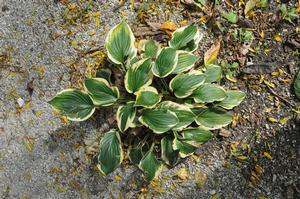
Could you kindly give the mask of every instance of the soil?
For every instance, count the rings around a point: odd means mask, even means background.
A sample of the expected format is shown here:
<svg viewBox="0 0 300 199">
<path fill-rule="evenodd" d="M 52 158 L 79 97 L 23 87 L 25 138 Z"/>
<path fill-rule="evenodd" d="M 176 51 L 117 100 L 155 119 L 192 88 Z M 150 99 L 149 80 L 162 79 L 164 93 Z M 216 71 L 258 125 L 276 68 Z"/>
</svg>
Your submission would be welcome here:
<svg viewBox="0 0 300 199">
<path fill-rule="evenodd" d="M 300 28 L 299 17 L 290 22 L 282 18 L 279 7 L 282 5 L 273 1 L 265 8 L 254 8 L 247 17 L 244 13 L 244 6 L 225 1 L 220 5 L 201 10 L 192 5 L 185 4 L 180 1 L 120 1 L 113 0 L 97 1 L 54 0 L 0 1 L 0 91 L 0 100 L 0 198 L 195 198 L 300 198 L 300 140 L 299 101 L 296 97 L 292 85 L 300 65 Z M 138 39 L 153 38 L 161 42 L 169 41 L 168 35 L 159 29 L 161 23 L 172 20 L 178 27 L 193 22 L 199 25 L 204 36 L 198 54 L 201 58 L 198 64 L 202 65 L 204 54 L 217 39 L 221 39 L 221 50 L 218 57 L 217 64 L 223 61 L 240 63 L 237 69 L 224 68 L 224 77 L 221 84 L 228 88 L 239 88 L 247 94 L 242 104 L 234 109 L 235 119 L 231 126 L 215 132 L 215 137 L 196 151 L 195 155 L 186 159 L 174 168 L 165 168 L 158 179 L 149 184 L 144 183 L 139 170 L 125 161 L 119 169 L 107 176 L 101 176 L 96 168 L 96 158 L 99 140 L 106 131 L 115 126 L 115 111 L 109 108 L 98 111 L 92 119 L 81 123 L 70 122 L 53 111 L 47 103 L 58 91 L 70 87 L 80 88 L 83 79 L 95 75 L 98 69 L 108 65 L 103 45 L 105 37 L 110 28 L 119 22 L 122 18 L 126 18 Z M 231 24 L 219 15 L 224 11 L 235 11 L 239 16 L 239 21 L 235 24 Z M 253 34 L 252 40 L 235 39 L 233 33 L 241 28 L 245 28 Z M 299 7 L 299 3 L 290 0 L 288 8 Z M 234 77 L 228 77 L 230 71 Z"/>
</svg>

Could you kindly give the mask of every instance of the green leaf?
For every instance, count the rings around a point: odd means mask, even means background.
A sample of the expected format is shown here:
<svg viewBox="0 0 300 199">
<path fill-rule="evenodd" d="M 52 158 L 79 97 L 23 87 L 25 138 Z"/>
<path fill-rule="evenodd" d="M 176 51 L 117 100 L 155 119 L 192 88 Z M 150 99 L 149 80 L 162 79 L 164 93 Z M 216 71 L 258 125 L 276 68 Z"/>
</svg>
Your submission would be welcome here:
<svg viewBox="0 0 300 199">
<path fill-rule="evenodd" d="M 67 116 L 68 119 L 72 121 L 83 121 L 87 119 L 94 113 L 95 109 L 93 102 L 87 93 L 74 89 L 67 89 L 60 92 L 52 99 L 48 102 L 52 107 L 60 111 Z"/>
<path fill-rule="evenodd" d="M 205 72 L 206 78 L 205 82 L 208 83 L 216 82 L 220 80 L 222 76 L 222 68 L 220 66 L 212 64 L 210 64 L 205 66 L 206 70 Z"/>
<path fill-rule="evenodd" d="M 211 103 L 217 101 L 221 101 L 226 98 L 226 94 L 225 89 L 220 86 L 215 84 L 204 84 L 194 91 L 192 97 L 193 97 L 195 102 L 198 103 Z"/>
<path fill-rule="evenodd" d="M 243 101 L 245 97 L 245 93 L 241 91 L 233 90 L 228 90 L 230 91 L 226 91 L 226 98 L 220 102 L 217 102 L 216 105 L 226 109 L 231 109 L 238 105 Z"/>
<path fill-rule="evenodd" d="M 127 23 L 123 21 L 111 29 L 107 36 L 105 43 L 106 51 L 107 49 L 109 59 L 114 63 L 116 64 L 120 64 L 125 65 L 125 62 L 135 56 L 137 51 L 134 45 L 135 39 L 133 34 L 130 28 Z"/>
<path fill-rule="evenodd" d="M 179 150 L 174 150 L 173 148 L 173 144 L 174 136 L 170 134 L 161 139 L 161 157 L 164 162 L 168 165 L 170 166 L 174 166 L 178 163 L 179 159 Z"/>
<path fill-rule="evenodd" d="M 201 142 L 206 142 L 210 140 L 213 136 L 213 135 L 210 131 L 199 128 L 190 128 L 183 130 L 182 133 L 183 138 L 190 141 Z"/>
<path fill-rule="evenodd" d="M 153 40 L 146 40 L 142 41 L 139 42 L 142 42 L 142 47 L 141 47 L 143 52 L 142 57 L 145 58 L 149 58 L 153 59 L 157 57 L 158 51 L 160 50 L 160 46 L 159 43 Z"/>
<path fill-rule="evenodd" d="M 176 66 L 176 67 L 172 73 L 175 74 L 176 74 L 190 70 L 194 65 L 197 62 L 198 58 L 198 57 L 189 52 L 185 52 L 183 51 L 178 54 L 178 62 Z"/>
<path fill-rule="evenodd" d="M 126 74 L 124 82 L 126 90 L 130 93 L 132 93 L 136 92 L 143 86 L 147 86 L 151 84 L 153 76 L 151 70 L 152 66 L 152 62 L 151 59 L 143 59 L 133 64 L 128 70 Z"/>
<path fill-rule="evenodd" d="M 296 78 L 294 82 L 294 85 L 293 85 L 295 93 L 298 99 L 300 100 L 300 71 L 299 71 Z"/>
<path fill-rule="evenodd" d="M 100 146 L 98 158 L 98 168 L 103 175 L 106 175 L 114 171 L 121 163 L 123 159 L 123 153 L 121 145 L 121 141 L 119 133 L 114 129 L 113 129 L 103 135 L 105 136 L 100 140 Z"/>
<path fill-rule="evenodd" d="M 171 90 L 177 98 L 183 98 L 187 97 L 192 94 L 194 90 L 204 83 L 205 79 L 205 75 L 198 71 L 194 71 L 189 73 L 183 74 L 179 74 L 172 79 L 169 84 L 169 86 Z"/>
<path fill-rule="evenodd" d="M 191 25 L 187 26 L 180 28 L 174 32 L 173 31 L 172 38 L 169 42 L 169 46 L 177 50 L 191 51 L 192 52 L 197 49 L 199 41 L 201 40 L 202 36 L 199 31 L 197 26 L 195 25 Z"/>
<path fill-rule="evenodd" d="M 175 150 L 179 150 L 179 154 L 181 158 L 184 158 L 190 155 L 192 155 L 197 148 L 194 146 L 182 140 L 180 140 L 176 137 L 173 142 L 173 149 Z"/>
<path fill-rule="evenodd" d="M 162 168 L 162 163 L 156 159 L 155 155 L 152 150 L 154 150 L 151 148 L 145 155 L 141 161 L 139 165 L 139 167 L 143 172 L 144 173 L 144 177 L 145 181 L 149 182 L 154 179 L 158 175 Z"/>
<path fill-rule="evenodd" d="M 134 164 L 138 165 L 146 152 L 149 150 L 149 146 L 147 144 L 143 143 L 140 142 L 140 143 L 129 150 L 129 154 L 128 157 L 130 161 Z"/>
<path fill-rule="evenodd" d="M 117 122 L 119 130 L 122 132 L 126 131 L 127 129 L 131 127 L 135 127 L 134 121 L 136 113 L 136 109 L 134 106 L 134 102 L 128 102 L 126 105 L 122 106 L 119 107 L 117 111 Z"/>
<path fill-rule="evenodd" d="M 160 52 L 157 59 L 156 60 L 152 69 L 153 74 L 158 77 L 162 78 L 167 76 L 172 73 L 176 66 L 178 61 L 178 55 L 175 49 L 167 47 L 168 48 L 163 48 Z"/>
<path fill-rule="evenodd" d="M 175 113 L 166 110 L 158 109 L 150 110 L 152 109 L 145 109 L 144 111 L 143 109 L 142 115 L 139 119 L 140 122 L 145 126 L 151 129 L 154 133 L 161 134 L 168 131 L 174 127 L 175 126 L 176 126 L 179 121 Z"/>
<path fill-rule="evenodd" d="M 141 106 L 147 108 L 153 108 L 156 104 L 160 102 L 161 98 L 157 91 L 154 87 L 143 87 L 143 88 L 139 90 L 136 94 L 137 97 L 136 98 L 135 106 Z"/>
<path fill-rule="evenodd" d="M 108 81 L 110 85 L 111 83 L 111 77 L 112 73 L 111 69 L 107 68 L 102 68 L 98 70 L 97 69 L 96 77 L 98 78 L 102 78 Z"/>
<path fill-rule="evenodd" d="M 234 12 L 223 12 L 222 11 L 221 16 L 227 20 L 229 22 L 234 24 L 238 22 L 238 18 L 239 19 L 237 14 Z"/>
<path fill-rule="evenodd" d="M 215 108 L 203 108 L 199 113 L 197 116 L 196 120 L 195 120 L 197 124 L 202 126 L 209 130 L 212 130 L 221 128 L 225 126 L 226 126 L 232 122 L 232 115 L 229 113 L 223 110 Z"/>
<path fill-rule="evenodd" d="M 172 129 L 175 130 L 181 130 L 189 125 L 194 121 L 196 116 L 195 115 L 188 106 L 182 105 L 183 104 L 178 104 L 174 102 L 169 101 L 165 101 L 161 103 L 159 105 L 161 109 L 166 109 L 176 114 L 177 117 L 179 121 Z"/>
<path fill-rule="evenodd" d="M 119 97 L 119 91 L 117 87 L 111 87 L 108 82 L 108 81 L 102 78 L 93 78 L 85 80 L 84 84 L 85 88 L 88 92 L 90 95 L 92 99 L 94 104 L 98 106 L 109 106 L 115 103 Z"/>
</svg>

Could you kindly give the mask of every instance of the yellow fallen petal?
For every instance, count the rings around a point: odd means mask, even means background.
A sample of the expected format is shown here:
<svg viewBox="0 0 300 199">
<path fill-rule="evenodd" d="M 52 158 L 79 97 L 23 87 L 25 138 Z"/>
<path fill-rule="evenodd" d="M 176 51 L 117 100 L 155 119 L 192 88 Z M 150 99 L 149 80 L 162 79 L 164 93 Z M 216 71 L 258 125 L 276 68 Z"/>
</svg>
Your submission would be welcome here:
<svg viewBox="0 0 300 199">
<path fill-rule="evenodd" d="M 94 30 L 87 33 L 89 34 L 87 35 L 92 36 L 96 34 L 96 31 Z"/>
<path fill-rule="evenodd" d="M 245 156 L 238 156 L 237 159 L 240 160 L 246 160 L 248 158 Z"/>
<path fill-rule="evenodd" d="M 266 80 L 263 80 L 264 84 L 265 84 L 270 87 L 275 88 L 275 84 Z"/>
<path fill-rule="evenodd" d="M 264 152 L 263 155 L 263 157 L 265 157 L 269 159 L 270 160 L 272 160 L 272 156 L 267 152 Z"/>
<path fill-rule="evenodd" d="M 187 25 L 188 21 L 189 20 L 183 20 L 179 22 L 178 21 L 179 25 L 183 26 Z"/>
<path fill-rule="evenodd" d="M 277 123 L 278 121 L 278 120 L 272 117 L 268 117 L 268 121 L 272 122 L 273 123 Z"/>
<path fill-rule="evenodd" d="M 285 117 L 283 118 L 282 118 L 279 120 L 280 124 L 284 125 L 285 124 L 287 123 L 290 118 L 291 117 Z"/>
<path fill-rule="evenodd" d="M 282 42 L 282 39 L 280 35 L 278 34 L 277 33 L 274 37 L 274 40 L 278 42 Z"/>
<path fill-rule="evenodd" d="M 255 167 L 255 169 L 256 173 L 260 175 L 261 174 L 265 171 L 264 170 L 260 165 L 256 164 Z"/>
<path fill-rule="evenodd" d="M 114 179 L 117 181 L 121 181 L 122 179 L 122 177 L 117 175 L 113 177 L 115 178 Z"/>
<path fill-rule="evenodd" d="M 24 145 L 29 152 L 32 152 L 33 150 L 33 148 L 34 144 L 32 139 L 26 137 L 26 138 L 23 139 L 23 141 Z"/>
</svg>

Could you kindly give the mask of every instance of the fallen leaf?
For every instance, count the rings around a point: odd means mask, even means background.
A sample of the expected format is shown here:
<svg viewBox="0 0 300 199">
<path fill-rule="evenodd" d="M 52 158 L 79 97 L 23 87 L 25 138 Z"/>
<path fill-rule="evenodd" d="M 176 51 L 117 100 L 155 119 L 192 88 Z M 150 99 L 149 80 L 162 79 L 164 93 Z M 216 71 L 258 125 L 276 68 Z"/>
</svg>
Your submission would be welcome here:
<svg viewBox="0 0 300 199">
<path fill-rule="evenodd" d="M 274 40 L 278 42 L 282 42 L 282 39 L 280 35 L 278 34 L 277 33 L 274 37 Z"/>
<path fill-rule="evenodd" d="M 214 64 L 217 59 L 217 57 L 219 53 L 221 45 L 221 39 L 217 39 L 211 47 L 206 53 L 205 51 L 204 58 L 204 64 L 206 65 L 210 64 Z"/>
<path fill-rule="evenodd" d="M 87 35 L 92 36 L 96 34 L 96 31 L 94 30 L 87 33 L 89 34 Z"/>
<path fill-rule="evenodd" d="M 242 160 L 242 161 L 247 159 L 247 157 L 245 156 L 238 156 L 237 158 L 238 160 Z"/>
<path fill-rule="evenodd" d="M 201 171 L 197 171 L 195 174 L 195 182 L 198 187 L 202 190 L 204 190 L 204 186 L 208 178 L 207 174 Z"/>
<path fill-rule="evenodd" d="M 257 199 L 269 199 L 267 197 L 263 196 L 259 196 L 259 198 Z"/>
<path fill-rule="evenodd" d="M 211 196 L 211 199 L 219 199 L 220 198 L 218 194 L 214 194 L 216 195 Z"/>
<path fill-rule="evenodd" d="M 244 13 L 246 16 L 249 12 L 250 11 L 255 8 L 255 7 L 258 2 L 258 0 L 251 0 L 247 1 L 247 2 L 245 6 Z"/>
<path fill-rule="evenodd" d="M 282 118 L 279 120 L 280 124 L 284 125 L 285 124 L 287 123 L 290 118 L 291 117 L 285 117 L 283 118 Z"/>
<path fill-rule="evenodd" d="M 266 80 L 263 80 L 264 84 L 265 84 L 270 87 L 275 88 L 275 84 Z"/>
<path fill-rule="evenodd" d="M 33 151 L 34 143 L 32 139 L 27 137 L 26 136 L 23 140 L 24 145 L 26 149 L 30 152 L 32 152 Z"/>
<path fill-rule="evenodd" d="M 113 177 L 115 178 L 114 179 L 117 181 L 121 181 L 122 179 L 122 177 L 117 175 Z"/>
<path fill-rule="evenodd" d="M 226 137 L 227 138 L 231 136 L 231 132 L 229 130 L 222 128 L 221 128 L 219 132 L 219 135 L 223 137 Z"/>
<path fill-rule="evenodd" d="M 189 172 L 187 168 L 183 168 L 179 169 L 179 170 L 176 174 L 180 179 L 184 180 L 188 179 L 189 175 Z"/>
<path fill-rule="evenodd" d="M 145 21 L 148 26 L 154 31 L 158 31 L 160 28 L 161 24 L 156 22 Z"/>
<path fill-rule="evenodd" d="M 175 24 L 172 22 L 166 21 L 168 22 L 164 22 L 160 27 L 160 30 L 165 31 L 163 32 L 167 33 L 168 36 L 171 36 L 172 34 L 177 28 L 176 24 Z"/>
<path fill-rule="evenodd" d="M 255 169 L 256 173 L 260 175 L 261 174 L 265 171 L 264 170 L 260 165 L 256 164 L 255 167 Z"/>
<path fill-rule="evenodd" d="M 188 20 L 183 20 L 179 22 L 178 21 L 179 25 L 184 26 L 188 24 Z"/>
<path fill-rule="evenodd" d="M 225 75 L 226 79 L 227 79 L 232 82 L 236 83 L 237 81 L 238 80 L 234 77 L 228 74 Z"/>
<path fill-rule="evenodd" d="M 268 117 L 268 121 L 272 122 L 273 123 L 277 123 L 278 121 L 278 120 L 272 117 Z"/>
<path fill-rule="evenodd" d="M 267 152 L 264 152 L 263 155 L 263 157 L 265 157 L 269 159 L 270 160 L 272 160 L 272 156 Z"/>
</svg>

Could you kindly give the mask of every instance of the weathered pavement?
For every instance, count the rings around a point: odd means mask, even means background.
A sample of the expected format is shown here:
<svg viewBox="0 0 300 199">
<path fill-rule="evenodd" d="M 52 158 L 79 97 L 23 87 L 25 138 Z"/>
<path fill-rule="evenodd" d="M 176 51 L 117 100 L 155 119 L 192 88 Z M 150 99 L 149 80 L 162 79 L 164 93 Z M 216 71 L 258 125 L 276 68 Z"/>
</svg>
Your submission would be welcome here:
<svg viewBox="0 0 300 199">
<path fill-rule="evenodd" d="M 266 175 L 267 181 L 262 183 L 253 191 L 249 187 L 249 168 L 254 167 L 251 164 L 224 168 L 226 153 L 222 147 L 222 141 L 215 139 L 203 147 L 197 154 L 202 154 L 202 159 L 192 158 L 180 164 L 176 168 L 169 170 L 165 168 L 161 178 L 146 189 L 142 189 L 139 173 L 135 167 L 125 165 L 107 177 L 101 177 L 95 168 L 95 160 L 87 157 L 87 153 L 92 150 L 93 143 L 97 143 L 101 134 L 107 130 L 110 125 L 106 119 L 110 115 L 104 111 L 97 114 L 97 121 L 91 120 L 80 123 L 65 123 L 51 109 L 47 102 L 57 92 L 67 87 L 70 76 L 70 64 L 77 58 L 77 54 L 70 42 L 75 39 L 102 46 L 107 30 L 118 22 L 122 16 L 114 10 L 117 0 L 95 2 L 96 10 L 105 8 L 101 14 L 101 26 L 97 28 L 95 35 L 90 32 L 94 30 L 94 25 L 78 26 L 72 32 L 81 31 L 74 36 L 70 35 L 60 26 L 63 21 L 65 6 L 57 1 L 39 0 L 28 0 L 24 1 L 16 0 L 0 1 L 0 53 L 2 60 L 0 58 L 0 168 L 0 198 L 134 198 L 141 194 L 141 190 L 145 190 L 144 194 L 148 197 L 167 198 L 209 198 L 213 196 L 228 198 L 256 198 L 263 196 L 270 198 L 292 198 L 297 195 L 293 184 L 299 183 L 299 160 L 284 161 L 274 164 L 274 170 L 270 170 L 271 175 Z M 274 150 L 280 152 L 281 148 L 288 146 L 295 149 L 298 154 L 296 141 L 299 137 L 297 129 L 293 128 L 278 134 L 280 140 Z M 126 4 L 123 9 L 130 22 L 134 20 L 135 15 Z M 288 157 L 283 155 L 275 158 L 281 160 Z M 185 176 L 182 167 L 189 172 Z M 287 175 L 282 174 L 283 170 L 289 171 Z"/>
</svg>

